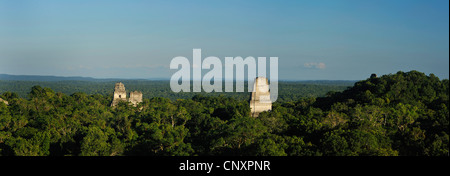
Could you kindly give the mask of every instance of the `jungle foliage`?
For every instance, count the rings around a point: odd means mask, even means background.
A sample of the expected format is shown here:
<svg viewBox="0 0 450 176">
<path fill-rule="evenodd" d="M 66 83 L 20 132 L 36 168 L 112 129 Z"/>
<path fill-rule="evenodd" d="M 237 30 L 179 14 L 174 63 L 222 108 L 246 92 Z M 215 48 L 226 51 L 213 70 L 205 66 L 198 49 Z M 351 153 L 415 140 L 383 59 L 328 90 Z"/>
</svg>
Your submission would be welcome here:
<svg viewBox="0 0 450 176">
<path fill-rule="evenodd" d="M 0 97 L 8 101 L 9 105 L 0 102 L 0 155 L 53 156 L 67 155 L 98 156 L 137 155 L 168 156 L 216 155 L 285 156 L 392 156 L 400 155 L 449 156 L 449 79 L 441 80 L 432 74 L 428 76 L 420 72 L 410 71 L 370 78 L 358 82 L 344 91 L 332 91 L 321 97 L 300 97 L 293 100 L 286 100 L 274 103 L 272 111 L 261 113 L 258 118 L 250 118 L 250 108 L 247 100 L 224 95 L 211 96 L 199 93 L 189 98 L 172 99 L 165 97 L 155 97 L 147 98 L 135 108 L 124 101 L 114 108 L 110 107 L 111 97 L 108 93 L 89 93 L 77 92 L 70 95 L 39 86 L 33 86 L 26 98 L 12 92 L 4 92 Z"/>
</svg>

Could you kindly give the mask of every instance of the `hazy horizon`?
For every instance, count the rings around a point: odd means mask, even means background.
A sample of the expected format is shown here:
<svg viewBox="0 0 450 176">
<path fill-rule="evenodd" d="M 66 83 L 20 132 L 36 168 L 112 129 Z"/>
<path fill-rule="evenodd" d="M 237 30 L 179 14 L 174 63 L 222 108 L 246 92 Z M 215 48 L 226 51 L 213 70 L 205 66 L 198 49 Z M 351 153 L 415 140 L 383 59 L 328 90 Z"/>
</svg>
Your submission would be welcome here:
<svg viewBox="0 0 450 176">
<path fill-rule="evenodd" d="M 170 81 L 170 78 L 121 78 L 111 77 L 105 78 L 99 77 L 79 76 L 68 76 L 48 75 L 16 75 L 10 74 L 0 73 L 0 76 L 5 75 L 9 76 L 18 77 L 47 77 L 66 78 L 84 78 L 88 79 L 105 80 L 146 80 L 153 81 L 153 80 L 157 81 L 161 80 L 162 81 Z M 283 79 L 278 81 L 288 81 L 286 82 L 295 81 L 360 81 L 358 80 L 329 80 L 325 79 L 315 80 L 307 80 L 289 79 Z M 4 80 L 16 80 L 18 79 L 3 79 Z M 231 81 L 229 80 L 223 79 L 222 81 Z M 198 80 L 189 79 L 192 81 L 196 81 Z M 0 79 L 1 81 L 2 79 L 2 77 L 1 76 Z M 237 81 L 235 78 L 233 81 Z M 244 79 L 244 81 L 247 81 L 247 79 Z M 22 81 L 23 80 L 18 80 L 20 81 Z"/>
<path fill-rule="evenodd" d="M 192 60 L 192 49 L 202 48 L 202 59 L 209 56 L 226 57 L 279 57 L 279 80 L 362 80 L 368 78 L 373 72 L 379 75 L 416 70 L 428 74 L 433 73 L 441 79 L 449 79 L 449 1 L 435 0 L 389 0 L 367 1 L 363 0 L 285 1 L 174 1 L 110 1 L 102 0 L 84 1 L 58 1 L 54 0 L 36 1 L 28 0 L 18 1 L 0 0 L 0 74 L 21 75 L 49 75 L 70 77 L 75 76 L 105 79 L 111 78 L 128 79 L 169 79 L 176 70 L 170 70 L 169 65 L 172 58 L 182 56 Z"/>
</svg>

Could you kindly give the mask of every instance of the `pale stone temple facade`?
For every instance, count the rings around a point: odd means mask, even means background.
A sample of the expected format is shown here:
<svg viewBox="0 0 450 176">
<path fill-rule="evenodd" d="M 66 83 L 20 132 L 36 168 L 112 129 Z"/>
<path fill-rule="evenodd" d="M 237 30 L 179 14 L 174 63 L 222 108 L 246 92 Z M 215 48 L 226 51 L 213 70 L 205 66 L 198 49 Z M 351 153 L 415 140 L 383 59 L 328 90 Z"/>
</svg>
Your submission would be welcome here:
<svg viewBox="0 0 450 176">
<path fill-rule="evenodd" d="M 136 91 L 130 92 L 130 97 L 131 98 L 127 99 L 127 95 L 124 84 L 120 82 L 115 84 L 115 89 L 112 103 L 111 104 L 112 107 L 117 105 L 120 101 L 126 101 L 130 102 L 136 107 L 138 103 L 141 103 L 143 95 L 142 92 L 138 91 Z"/>
<path fill-rule="evenodd" d="M 132 91 L 134 92 L 130 92 L 130 96 L 129 101 L 130 102 L 135 106 L 137 106 L 137 104 L 142 102 L 143 95 L 142 92 L 138 91 Z"/>
<path fill-rule="evenodd" d="M 264 77 L 257 77 L 255 80 L 252 94 L 251 95 L 250 105 L 251 111 L 251 116 L 254 117 L 258 117 L 258 116 L 261 112 L 271 110 L 272 108 L 272 103 L 270 97 L 270 93 L 269 88 L 268 79 Z"/>
</svg>

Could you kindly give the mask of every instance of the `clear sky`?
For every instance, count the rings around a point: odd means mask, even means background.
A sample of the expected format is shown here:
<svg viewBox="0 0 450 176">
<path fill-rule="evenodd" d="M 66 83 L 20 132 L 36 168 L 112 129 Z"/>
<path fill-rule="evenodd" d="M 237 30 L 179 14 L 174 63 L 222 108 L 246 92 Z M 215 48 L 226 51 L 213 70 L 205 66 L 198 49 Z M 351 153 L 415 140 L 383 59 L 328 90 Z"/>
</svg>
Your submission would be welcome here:
<svg viewBox="0 0 450 176">
<path fill-rule="evenodd" d="M 372 72 L 379 75 L 414 70 L 434 74 L 441 78 L 449 78 L 449 0 L 309 0 L 305 1 L 261 0 L 248 1 L 236 0 L 218 1 L 204 0 L 156 1 L 144 0 L 63 0 L 0 0 L 0 73 L 27 75 L 85 76 L 99 78 L 169 78 L 174 71 L 169 69 L 170 60 L 178 55 L 192 58 L 192 48 L 202 48 L 202 56 L 216 56 L 222 58 L 229 56 L 279 57 L 279 79 L 298 80 L 355 80 L 366 79 Z"/>
</svg>

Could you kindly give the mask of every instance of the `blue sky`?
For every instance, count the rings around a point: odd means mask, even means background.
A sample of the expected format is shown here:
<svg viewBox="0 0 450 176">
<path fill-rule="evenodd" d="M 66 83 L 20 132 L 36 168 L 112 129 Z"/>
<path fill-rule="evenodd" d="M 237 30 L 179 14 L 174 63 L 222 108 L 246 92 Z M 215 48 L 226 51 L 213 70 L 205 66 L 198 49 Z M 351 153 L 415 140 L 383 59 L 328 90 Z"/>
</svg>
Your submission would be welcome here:
<svg viewBox="0 0 450 176">
<path fill-rule="evenodd" d="M 279 57 L 279 79 L 296 80 L 355 80 L 366 79 L 372 72 L 379 75 L 414 70 L 434 74 L 441 78 L 449 78 L 449 1 L 445 0 L 319 0 L 297 1 L 207 1 L 185 1 L 103 0 L 84 0 L 71 1 L 39 0 L 0 0 L 0 73 L 26 75 L 84 76 L 99 78 L 170 78 L 174 70 L 169 69 L 170 60 L 178 55 L 192 58 L 192 48 L 202 48 L 202 58 L 209 56 L 216 56 L 222 59 L 227 56 Z"/>
</svg>

